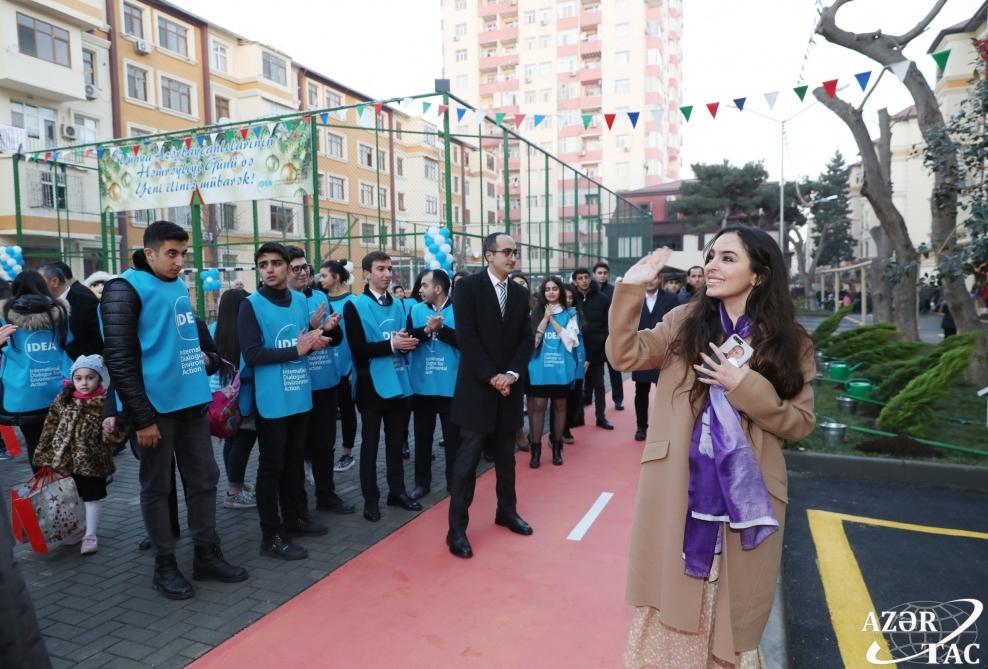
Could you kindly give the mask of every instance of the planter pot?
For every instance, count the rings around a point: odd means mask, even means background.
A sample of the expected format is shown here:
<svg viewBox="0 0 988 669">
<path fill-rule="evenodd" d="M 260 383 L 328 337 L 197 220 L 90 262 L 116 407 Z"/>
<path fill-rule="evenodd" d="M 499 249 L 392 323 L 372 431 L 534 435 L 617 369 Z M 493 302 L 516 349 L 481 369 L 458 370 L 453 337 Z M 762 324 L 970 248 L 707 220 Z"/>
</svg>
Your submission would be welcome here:
<svg viewBox="0 0 988 669">
<path fill-rule="evenodd" d="M 839 446 L 844 443 L 846 434 L 846 425 L 842 423 L 830 422 L 819 423 L 819 427 L 824 439 L 825 444 L 829 446 Z"/>
<path fill-rule="evenodd" d="M 854 397 L 846 396 L 841 395 L 837 399 L 838 410 L 840 414 L 848 415 L 853 415 L 857 404 Z"/>
</svg>

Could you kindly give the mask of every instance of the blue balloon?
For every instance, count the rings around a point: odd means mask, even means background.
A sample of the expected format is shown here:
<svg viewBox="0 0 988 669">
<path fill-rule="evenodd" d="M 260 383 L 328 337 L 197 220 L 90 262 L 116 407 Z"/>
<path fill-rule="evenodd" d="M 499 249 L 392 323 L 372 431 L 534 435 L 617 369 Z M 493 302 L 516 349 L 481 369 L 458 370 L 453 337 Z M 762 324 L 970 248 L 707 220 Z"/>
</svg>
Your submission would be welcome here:
<svg viewBox="0 0 988 669">
<path fill-rule="evenodd" d="M 447 239 L 451 239 L 451 232 L 448 228 L 444 227 L 440 229 L 440 234 Z"/>
<path fill-rule="evenodd" d="M 440 251 L 439 251 L 435 253 L 436 260 L 441 264 L 441 265 L 445 263 L 448 256 L 444 252 Z"/>
</svg>

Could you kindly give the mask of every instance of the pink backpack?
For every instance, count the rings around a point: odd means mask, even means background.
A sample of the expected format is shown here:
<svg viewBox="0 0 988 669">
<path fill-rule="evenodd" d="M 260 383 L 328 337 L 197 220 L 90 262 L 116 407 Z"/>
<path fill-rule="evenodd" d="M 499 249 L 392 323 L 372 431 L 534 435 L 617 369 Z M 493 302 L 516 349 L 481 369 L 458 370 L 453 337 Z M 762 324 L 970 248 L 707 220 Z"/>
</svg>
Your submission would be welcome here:
<svg viewBox="0 0 988 669">
<path fill-rule="evenodd" d="M 220 438 L 231 438 L 238 432 L 241 422 L 241 415 L 239 406 L 240 376 L 239 370 L 229 385 L 223 387 L 212 393 L 212 399 L 208 406 L 208 416 L 211 435 Z"/>
</svg>

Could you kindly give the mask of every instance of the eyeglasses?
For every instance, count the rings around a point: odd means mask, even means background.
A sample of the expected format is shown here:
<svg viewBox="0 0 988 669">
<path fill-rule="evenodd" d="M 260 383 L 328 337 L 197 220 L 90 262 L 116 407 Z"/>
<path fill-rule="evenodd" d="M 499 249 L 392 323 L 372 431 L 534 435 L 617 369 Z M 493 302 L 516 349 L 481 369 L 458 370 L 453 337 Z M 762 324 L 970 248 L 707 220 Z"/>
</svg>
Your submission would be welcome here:
<svg viewBox="0 0 988 669">
<path fill-rule="evenodd" d="M 305 273 L 307 270 L 307 265 L 303 264 L 304 265 L 298 265 L 290 266 L 291 273 L 298 274 Z"/>
<path fill-rule="evenodd" d="M 507 248 L 505 249 L 500 249 L 493 252 L 496 254 L 501 254 L 508 258 L 516 256 L 516 249 L 512 248 Z"/>
</svg>

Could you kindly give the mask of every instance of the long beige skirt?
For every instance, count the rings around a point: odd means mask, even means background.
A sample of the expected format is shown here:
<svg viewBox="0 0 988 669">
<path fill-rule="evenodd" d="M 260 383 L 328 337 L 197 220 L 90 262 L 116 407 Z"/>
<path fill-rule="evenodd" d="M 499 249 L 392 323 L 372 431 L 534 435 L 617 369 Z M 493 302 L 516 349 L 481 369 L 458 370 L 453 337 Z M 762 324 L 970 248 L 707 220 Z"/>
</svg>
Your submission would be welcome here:
<svg viewBox="0 0 988 669">
<path fill-rule="evenodd" d="M 720 554 L 714 558 L 710 576 L 703 587 L 703 599 L 698 633 L 684 632 L 668 626 L 659 620 L 659 610 L 646 606 L 636 608 L 624 657 L 625 669 L 639 669 L 654 667 L 661 669 L 765 669 L 764 659 L 759 648 L 738 654 L 733 665 L 714 657 L 712 632 L 714 607 L 718 585 Z"/>
</svg>

